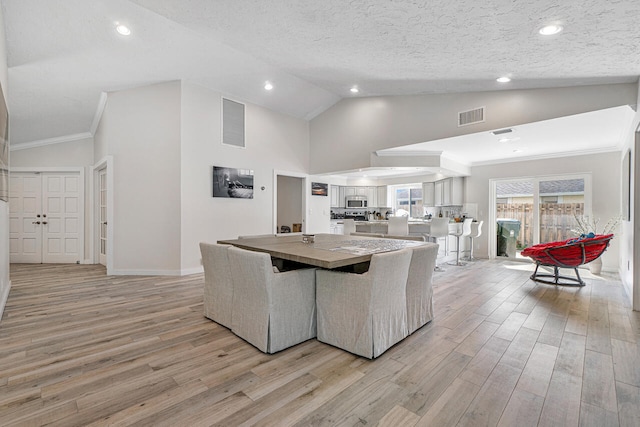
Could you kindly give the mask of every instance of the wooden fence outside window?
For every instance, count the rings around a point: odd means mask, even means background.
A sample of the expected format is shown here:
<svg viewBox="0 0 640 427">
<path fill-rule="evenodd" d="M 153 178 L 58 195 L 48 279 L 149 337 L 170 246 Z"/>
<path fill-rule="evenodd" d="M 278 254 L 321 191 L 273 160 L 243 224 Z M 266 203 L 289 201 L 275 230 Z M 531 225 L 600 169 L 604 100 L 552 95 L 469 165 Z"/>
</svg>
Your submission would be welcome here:
<svg viewBox="0 0 640 427">
<path fill-rule="evenodd" d="M 570 230 L 576 227 L 575 216 L 584 216 L 584 203 L 540 203 L 540 242 L 542 243 L 565 240 L 576 236 Z M 520 230 L 517 239 L 516 245 L 519 250 L 532 245 L 533 243 L 533 203 L 512 203 L 510 204 L 497 204 L 497 219 L 505 218 L 514 219 L 520 221 Z"/>
</svg>

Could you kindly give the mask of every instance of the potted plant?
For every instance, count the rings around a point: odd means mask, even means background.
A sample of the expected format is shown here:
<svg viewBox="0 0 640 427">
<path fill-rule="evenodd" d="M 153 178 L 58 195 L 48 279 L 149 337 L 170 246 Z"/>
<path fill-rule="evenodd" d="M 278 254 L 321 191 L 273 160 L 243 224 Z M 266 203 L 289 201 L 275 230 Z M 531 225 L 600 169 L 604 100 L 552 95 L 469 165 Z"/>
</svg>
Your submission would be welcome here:
<svg viewBox="0 0 640 427">
<path fill-rule="evenodd" d="M 614 217 L 608 220 L 602 229 L 599 229 L 600 219 L 593 219 L 587 215 L 576 215 L 574 216 L 577 226 L 570 231 L 581 237 L 592 237 L 596 235 L 601 235 L 612 234 L 613 232 L 620 222 L 622 218 L 621 216 Z M 599 257 L 588 264 L 591 273 L 598 275 L 601 273 L 602 265 L 601 257 Z"/>
</svg>

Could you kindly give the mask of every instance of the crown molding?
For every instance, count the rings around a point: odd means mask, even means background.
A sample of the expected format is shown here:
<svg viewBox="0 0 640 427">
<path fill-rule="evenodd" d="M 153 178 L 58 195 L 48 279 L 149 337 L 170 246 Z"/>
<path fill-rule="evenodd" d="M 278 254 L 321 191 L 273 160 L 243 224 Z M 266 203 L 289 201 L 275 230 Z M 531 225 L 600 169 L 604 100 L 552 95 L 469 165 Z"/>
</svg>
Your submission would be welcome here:
<svg viewBox="0 0 640 427">
<path fill-rule="evenodd" d="M 98 104 L 90 130 L 91 135 L 94 136 L 96 132 L 102 117 L 104 110 L 106 106 L 108 96 L 106 92 L 101 92 Z"/>
<path fill-rule="evenodd" d="M 82 133 L 74 134 L 34 141 L 17 144 L 10 144 L 10 151 L 17 151 L 21 150 L 34 148 L 68 142 L 78 141 L 79 140 L 93 138 L 93 134 L 89 132 L 84 132 Z"/>
<path fill-rule="evenodd" d="M 572 157 L 586 155 L 599 154 L 622 151 L 620 147 L 613 146 L 596 149 L 565 152 L 544 154 L 511 158 L 507 158 L 487 161 L 479 162 L 474 162 L 470 164 L 471 167 L 492 165 L 508 163 L 512 163 L 529 161 L 550 159 L 555 158 Z"/>
</svg>

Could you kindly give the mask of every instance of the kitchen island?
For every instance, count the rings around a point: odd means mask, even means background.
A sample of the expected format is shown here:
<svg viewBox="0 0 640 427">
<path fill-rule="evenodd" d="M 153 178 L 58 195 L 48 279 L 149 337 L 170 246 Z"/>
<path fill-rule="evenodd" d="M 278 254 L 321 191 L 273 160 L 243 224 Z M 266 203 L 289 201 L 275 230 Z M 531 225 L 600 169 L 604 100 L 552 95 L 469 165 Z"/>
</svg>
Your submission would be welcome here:
<svg viewBox="0 0 640 427">
<path fill-rule="evenodd" d="M 356 221 L 356 231 L 359 232 L 369 233 L 388 234 L 388 220 L 374 220 L 372 221 Z M 430 220 L 410 220 L 408 224 L 409 228 L 409 236 L 425 236 L 429 234 L 430 230 Z"/>
</svg>

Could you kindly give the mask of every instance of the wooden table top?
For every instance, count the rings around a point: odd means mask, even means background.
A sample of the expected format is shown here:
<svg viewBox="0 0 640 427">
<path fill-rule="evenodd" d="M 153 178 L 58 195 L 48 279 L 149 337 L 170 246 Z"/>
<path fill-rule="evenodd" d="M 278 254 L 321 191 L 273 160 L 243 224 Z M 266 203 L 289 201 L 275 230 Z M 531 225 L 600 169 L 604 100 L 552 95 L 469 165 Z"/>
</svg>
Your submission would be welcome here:
<svg viewBox="0 0 640 427">
<path fill-rule="evenodd" d="M 301 235 L 224 240 L 217 241 L 221 244 L 228 244 L 244 249 L 268 253 L 273 257 L 302 263 L 322 268 L 331 269 L 370 261 L 373 254 L 417 246 L 424 245 L 425 242 L 375 238 L 368 237 L 333 234 L 316 234 L 314 243 L 303 243 Z"/>
</svg>

